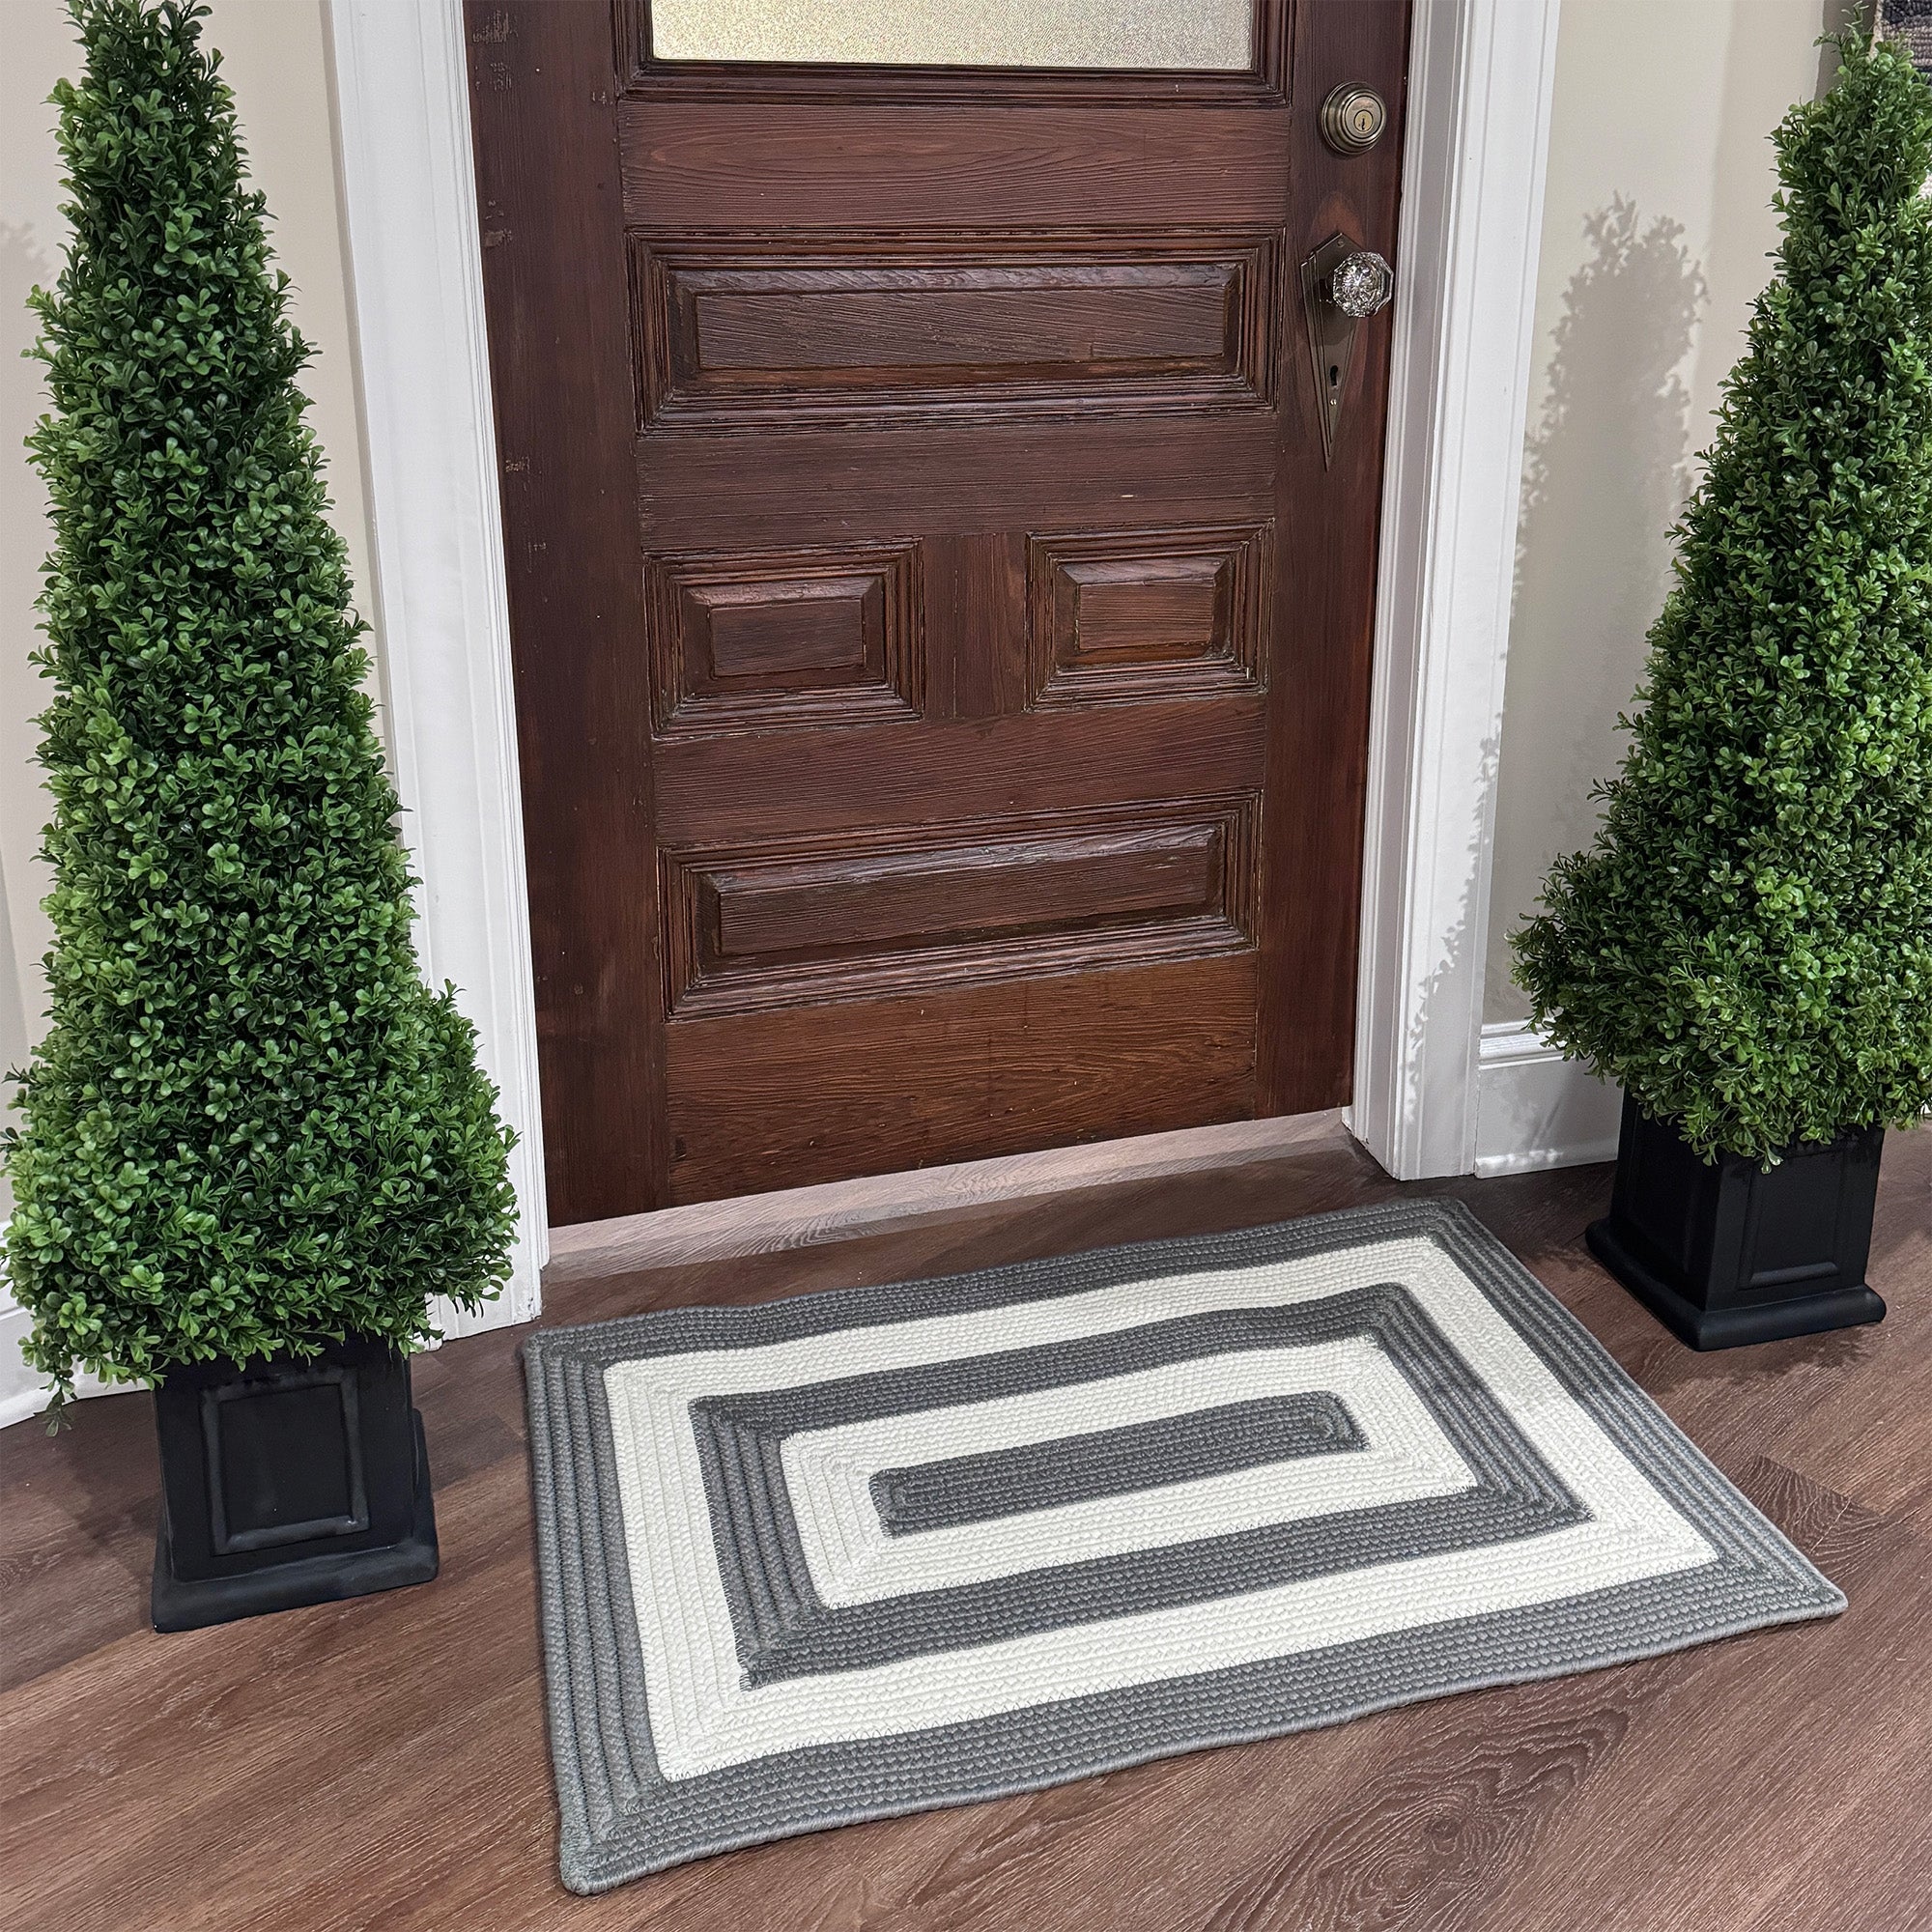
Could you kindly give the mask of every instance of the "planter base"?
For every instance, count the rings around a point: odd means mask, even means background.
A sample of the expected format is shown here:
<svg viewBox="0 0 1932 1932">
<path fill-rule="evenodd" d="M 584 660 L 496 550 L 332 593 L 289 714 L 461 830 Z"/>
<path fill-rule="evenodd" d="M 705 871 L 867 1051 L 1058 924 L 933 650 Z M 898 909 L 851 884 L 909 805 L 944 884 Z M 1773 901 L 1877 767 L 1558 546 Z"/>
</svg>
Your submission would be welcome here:
<svg viewBox="0 0 1932 1932">
<path fill-rule="evenodd" d="M 1649 1119 L 1626 1094 L 1610 1213 L 1587 1229 L 1587 1245 L 1605 1268 L 1680 1339 L 1699 1350 L 1744 1346 L 1880 1321 L 1886 1305 L 1865 1282 L 1883 1139 L 1880 1126 L 1851 1131 L 1829 1143 L 1794 1143 L 1770 1169 L 1730 1152 L 1707 1160 L 1686 1142 L 1674 1123 Z"/>
<path fill-rule="evenodd" d="M 407 1536 L 377 1548 L 339 1552 L 327 1551 L 229 1576 L 186 1579 L 176 1575 L 167 1509 L 164 1501 L 157 1537 L 151 1598 L 153 1625 L 157 1632 L 186 1631 L 255 1615 L 346 1599 L 432 1580 L 438 1574 L 439 1552 L 427 1455 L 420 1415 L 411 1410 L 414 1446 L 413 1516 Z"/>
<path fill-rule="evenodd" d="M 1605 1267 L 1684 1343 L 1702 1351 L 1773 1341 L 1881 1321 L 1887 1305 L 1871 1288 L 1862 1285 L 1755 1307 L 1706 1308 L 1692 1302 L 1670 1286 L 1619 1238 L 1614 1222 L 1608 1217 L 1590 1224 L 1585 1233 L 1586 1244 Z"/>
</svg>

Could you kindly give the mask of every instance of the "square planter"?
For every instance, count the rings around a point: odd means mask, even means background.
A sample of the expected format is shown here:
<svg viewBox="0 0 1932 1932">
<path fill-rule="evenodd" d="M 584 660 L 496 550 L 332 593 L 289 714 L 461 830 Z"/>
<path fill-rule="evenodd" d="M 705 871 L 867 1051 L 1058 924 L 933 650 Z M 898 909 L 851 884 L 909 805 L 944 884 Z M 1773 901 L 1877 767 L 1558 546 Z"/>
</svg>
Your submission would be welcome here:
<svg viewBox="0 0 1932 1932">
<path fill-rule="evenodd" d="M 1886 1306 L 1865 1281 L 1884 1130 L 1879 1126 L 1845 1135 L 1833 1143 L 1794 1146 L 1770 1171 L 1733 1154 L 1707 1161 L 1687 1144 L 1671 1123 L 1651 1121 L 1625 1097 L 1610 1213 L 1586 1230 L 1587 1244 L 1605 1266 L 1680 1338 L 1697 1350 L 1719 1349 L 1878 1321 Z"/>
<path fill-rule="evenodd" d="M 182 1630 L 425 1581 L 437 1575 L 439 1556 L 421 1419 L 412 1405 L 409 1361 L 383 1342 L 354 1337 L 306 1361 L 277 1359 L 240 1370 L 228 1362 L 172 1371 L 154 1394 L 164 1489 L 151 1600 L 156 1630 Z"/>
</svg>

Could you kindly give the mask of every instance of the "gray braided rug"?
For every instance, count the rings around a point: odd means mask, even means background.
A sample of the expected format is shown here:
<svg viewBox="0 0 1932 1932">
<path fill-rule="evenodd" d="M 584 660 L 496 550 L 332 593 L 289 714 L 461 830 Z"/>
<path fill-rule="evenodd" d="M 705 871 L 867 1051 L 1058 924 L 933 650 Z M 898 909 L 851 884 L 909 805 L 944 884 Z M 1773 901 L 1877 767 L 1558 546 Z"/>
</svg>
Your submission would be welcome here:
<svg viewBox="0 0 1932 1932">
<path fill-rule="evenodd" d="M 1575 1671 L 1843 1608 L 1844 1598 L 1690 1445 L 1566 1311 L 1459 1204 L 1416 1201 L 1213 1237 L 1151 1243 L 916 1284 L 838 1292 L 754 1307 L 681 1309 L 536 1335 L 526 1345 L 551 1727 L 567 1885 L 587 1892 L 708 1853 L 841 1823 L 1038 1787 L 1168 1753 L 1294 1730 L 1444 1692 Z"/>
</svg>

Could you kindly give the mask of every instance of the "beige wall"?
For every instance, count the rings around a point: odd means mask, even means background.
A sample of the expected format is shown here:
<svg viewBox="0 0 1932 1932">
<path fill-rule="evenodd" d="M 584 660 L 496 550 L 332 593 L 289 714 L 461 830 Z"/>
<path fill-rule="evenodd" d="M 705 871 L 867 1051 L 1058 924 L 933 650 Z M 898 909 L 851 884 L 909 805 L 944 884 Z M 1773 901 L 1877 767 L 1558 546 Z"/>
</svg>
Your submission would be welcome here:
<svg viewBox="0 0 1932 1932">
<path fill-rule="evenodd" d="M 1510 980 L 1507 934 L 1534 905 L 1549 859 L 1586 842 L 1598 818 L 1591 784 L 1613 774 L 1623 744 L 1614 720 L 1628 706 L 1642 668 L 1645 636 L 1668 587 L 1671 549 L 1665 534 L 1696 474 L 1696 454 L 1708 444 L 1720 381 L 1735 359 L 1778 231 L 1769 204 L 1776 183 L 1769 135 L 1791 102 L 1816 93 L 1825 62 L 1814 42 L 1840 21 L 1839 0 L 1563 0 L 1537 303 L 1537 338 L 1501 751 L 1486 1004 L 1490 1022 L 1522 1018 L 1527 1004 Z"/>
<path fill-rule="evenodd" d="M 0 1073 L 21 1063 L 41 1030 L 46 924 L 38 905 L 48 885 L 36 850 L 49 810 L 33 757 L 44 688 L 26 659 L 39 640 L 32 608 L 47 540 L 43 489 L 19 445 L 45 404 L 37 365 L 20 357 L 36 332 L 23 301 L 29 289 L 57 275 L 64 238 L 49 93 L 57 78 L 79 65 L 62 0 L 0 0 L 6 57 L 0 64 Z M 255 182 L 268 194 L 275 251 L 295 283 L 293 316 L 320 353 L 306 379 L 314 422 L 330 461 L 330 486 L 358 583 L 365 583 L 368 550 L 359 434 L 335 175 L 322 0 L 215 0 L 204 40 L 220 49 L 237 100 Z"/>
</svg>

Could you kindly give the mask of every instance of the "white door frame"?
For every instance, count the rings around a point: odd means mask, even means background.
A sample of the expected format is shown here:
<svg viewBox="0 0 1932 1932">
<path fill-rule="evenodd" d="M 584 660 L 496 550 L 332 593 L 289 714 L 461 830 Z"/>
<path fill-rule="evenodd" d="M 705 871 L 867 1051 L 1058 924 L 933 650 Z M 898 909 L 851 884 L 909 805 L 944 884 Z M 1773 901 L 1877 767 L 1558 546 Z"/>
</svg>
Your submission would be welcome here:
<svg viewBox="0 0 1932 1932">
<path fill-rule="evenodd" d="M 1494 807 L 1559 0 L 1416 0 L 1412 30 L 1379 559 L 1351 1128 L 1391 1174 L 1406 1179 L 1474 1171 Z"/>
<path fill-rule="evenodd" d="M 1382 1164 L 1401 1178 L 1472 1171 L 1494 788 L 1559 0 L 1414 0 L 1381 540 L 1351 1128 Z M 533 1315 L 546 1249 L 537 1060 L 503 564 L 460 0 L 330 0 L 341 175 L 361 378 L 377 581 L 373 592 L 407 833 L 423 880 L 421 949 L 431 978 L 454 980 L 522 1143 L 515 1169 L 525 1226 L 513 1293 L 482 1319 L 492 1325 Z"/>
<path fill-rule="evenodd" d="M 498 1088 L 500 1113 L 521 1138 L 511 1159 L 522 1222 L 508 1292 L 475 1317 L 441 1308 L 445 1334 L 528 1321 L 540 1307 L 540 1271 L 548 1255 L 534 999 L 503 551 L 460 0 L 334 0 L 330 6 L 338 159 L 363 424 L 374 582 L 360 589 L 380 641 L 389 733 L 406 837 L 420 882 L 416 940 L 426 980 L 457 985 L 459 1006 L 478 1030 L 480 1063 Z"/>
</svg>

